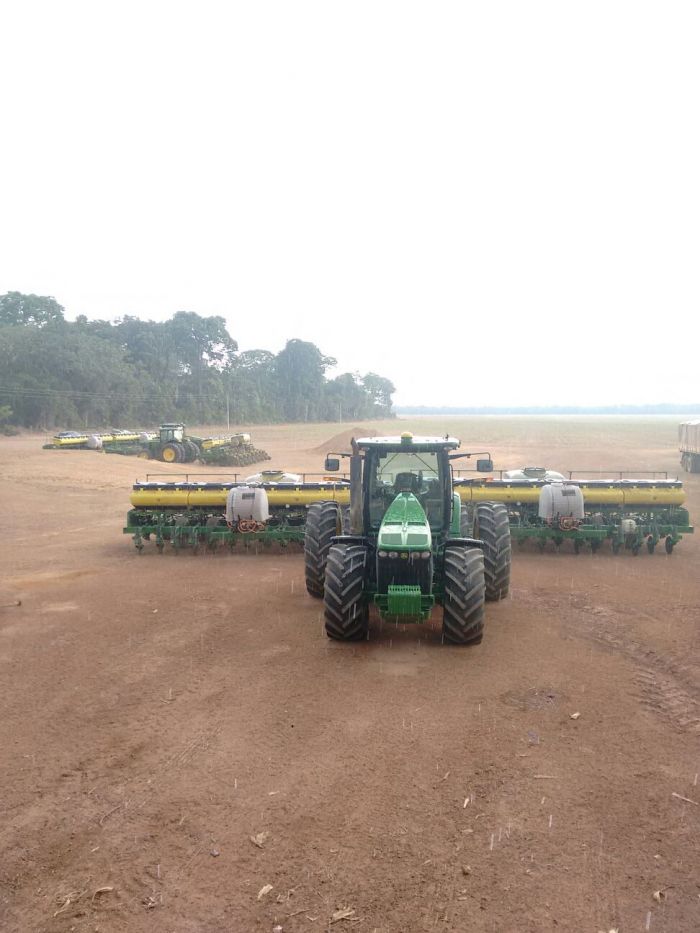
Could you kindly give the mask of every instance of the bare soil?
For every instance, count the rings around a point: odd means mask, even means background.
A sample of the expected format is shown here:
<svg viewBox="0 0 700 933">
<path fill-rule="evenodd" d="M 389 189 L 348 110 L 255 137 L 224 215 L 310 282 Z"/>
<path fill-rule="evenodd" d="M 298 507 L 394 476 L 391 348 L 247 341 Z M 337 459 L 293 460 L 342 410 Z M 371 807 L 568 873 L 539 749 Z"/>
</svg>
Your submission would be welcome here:
<svg viewBox="0 0 700 933">
<path fill-rule="evenodd" d="M 488 609 L 485 642 L 465 650 L 441 645 L 439 617 L 425 627 L 373 627 L 367 644 L 332 644 L 323 633 L 321 605 L 305 593 L 300 550 L 208 555 L 137 553 L 122 531 L 131 481 L 148 470 L 176 474 L 175 467 L 90 452 L 42 451 L 40 437 L 0 440 L 3 504 L 0 599 L 0 801 L 0 928 L 3 932 L 150 931 L 157 933 L 236 933 L 240 931 L 524 931 L 694 931 L 700 929 L 700 541 L 687 536 L 672 555 L 515 552 L 512 596 Z M 674 419 L 493 419 L 367 425 L 365 434 L 409 427 L 455 433 L 489 447 L 498 467 L 678 470 Z M 253 441 L 274 456 L 264 467 L 321 472 L 324 442 L 338 439 L 338 424 L 254 428 Z M 685 477 L 691 517 L 700 513 L 700 477 Z"/>
</svg>

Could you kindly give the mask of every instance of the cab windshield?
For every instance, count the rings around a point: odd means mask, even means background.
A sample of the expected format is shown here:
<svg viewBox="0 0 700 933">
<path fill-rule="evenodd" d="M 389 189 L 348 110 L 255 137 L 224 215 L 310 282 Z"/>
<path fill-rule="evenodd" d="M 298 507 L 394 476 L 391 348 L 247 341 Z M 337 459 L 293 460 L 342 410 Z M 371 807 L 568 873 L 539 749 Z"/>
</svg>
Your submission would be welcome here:
<svg viewBox="0 0 700 933">
<path fill-rule="evenodd" d="M 435 452 L 417 452 L 395 451 L 369 457 L 368 469 L 369 517 L 371 528 L 378 528 L 389 505 L 400 492 L 409 492 L 416 496 L 426 513 L 431 527 L 441 527 L 443 523 L 443 488 L 441 475 L 440 456 Z"/>
</svg>

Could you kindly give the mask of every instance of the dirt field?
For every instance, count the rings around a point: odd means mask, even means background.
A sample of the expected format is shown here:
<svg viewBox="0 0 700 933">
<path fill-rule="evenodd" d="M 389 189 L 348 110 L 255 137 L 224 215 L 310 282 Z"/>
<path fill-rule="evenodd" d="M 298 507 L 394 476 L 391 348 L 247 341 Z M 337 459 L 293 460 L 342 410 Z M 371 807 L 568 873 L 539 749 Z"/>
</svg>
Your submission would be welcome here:
<svg viewBox="0 0 700 933">
<path fill-rule="evenodd" d="M 252 931 L 430 931 L 683 933 L 700 929 L 700 541 L 687 536 L 672 555 L 515 552 L 512 598 L 488 608 L 485 641 L 469 649 L 441 646 L 438 617 L 428 627 L 372 627 L 368 643 L 332 644 L 323 633 L 320 604 L 305 593 L 301 552 L 195 556 L 147 549 L 140 557 L 122 531 L 131 482 L 148 464 L 91 452 L 43 452 L 39 436 L 0 439 L 3 500 L 0 603 L 21 599 L 21 607 L 0 609 L 0 800 L 0 928 L 3 932 L 150 931 L 157 933 L 234 933 Z M 394 423 L 389 430 L 449 431 L 491 450 L 497 467 L 660 469 L 677 473 L 676 419 L 456 419 Z M 339 425 L 253 428 L 253 441 L 273 454 L 272 467 L 321 470 L 324 441 L 338 433 Z M 690 515 L 700 523 L 700 477 L 685 477 Z"/>
</svg>

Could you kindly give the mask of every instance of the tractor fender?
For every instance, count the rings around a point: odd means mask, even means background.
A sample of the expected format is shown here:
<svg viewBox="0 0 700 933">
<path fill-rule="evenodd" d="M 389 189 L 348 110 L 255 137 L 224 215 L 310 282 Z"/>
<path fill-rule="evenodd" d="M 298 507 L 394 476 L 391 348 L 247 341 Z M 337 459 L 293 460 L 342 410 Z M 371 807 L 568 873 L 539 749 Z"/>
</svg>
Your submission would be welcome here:
<svg viewBox="0 0 700 933">
<path fill-rule="evenodd" d="M 468 537 L 456 537 L 454 538 L 449 538 L 445 543 L 445 547 L 450 547 L 454 546 L 484 549 L 484 540 Z"/>
</svg>

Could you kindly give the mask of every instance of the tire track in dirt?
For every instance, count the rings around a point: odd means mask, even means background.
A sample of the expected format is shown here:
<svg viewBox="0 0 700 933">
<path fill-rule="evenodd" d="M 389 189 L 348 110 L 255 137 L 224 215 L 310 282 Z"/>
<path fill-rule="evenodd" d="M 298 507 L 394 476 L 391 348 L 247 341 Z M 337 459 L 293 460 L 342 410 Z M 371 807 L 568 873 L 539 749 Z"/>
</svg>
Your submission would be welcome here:
<svg viewBox="0 0 700 933">
<path fill-rule="evenodd" d="M 667 719 L 680 731 L 700 736 L 700 686 L 699 665 L 692 653 L 684 656 L 683 660 L 663 654 L 631 635 L 629 624 L 624 621 L 624 614 L 609 606 L 593 605 L 584 597 L 573 593 L 561 598 L 548 596 L 547 601 L 558 614 L 569 632 L 622 656 L 636 666 L 635 681 L 639 690 L 638 699 L 643 707 Z M 541 600 L 530 598 L 529 603 L 541 605 Z M 642 613 L 645 618 L 657 621 L 650 613 Z"/>
<path fill-rule="evenodd" d="M 632 636 L 626 623 L 621 620 L 621 614 L 609 608 L 593 607 L 580 600 L 584 628 L 581 630 L 581 619 L 577 619 L 577 631 L 602 646 L 620 653 L 638 668 L 635 679 L 640 691 L 639 699 L 644 707 L 663 716 L 674 724 L 679 730 L 700 736 L 700 684 L 698 680 L 698 665 L 687 658 L 683 661 L 661 654 L 650 646 Z M 573 597 L 572 602 L 576 603 L 577 598 Z"/>
<path fill-rule="evenodd" d="M 700 702 L 682 689 L 678 687 L 677 682 L 672 679 L 660 675 L 656 670 L 642 670 L 637 677 L 642 693 L 642 703 L 648 708 L 655 712 L 659 712 L 675 722 L 679 728 L 700 736 Z"/>
</svg>

